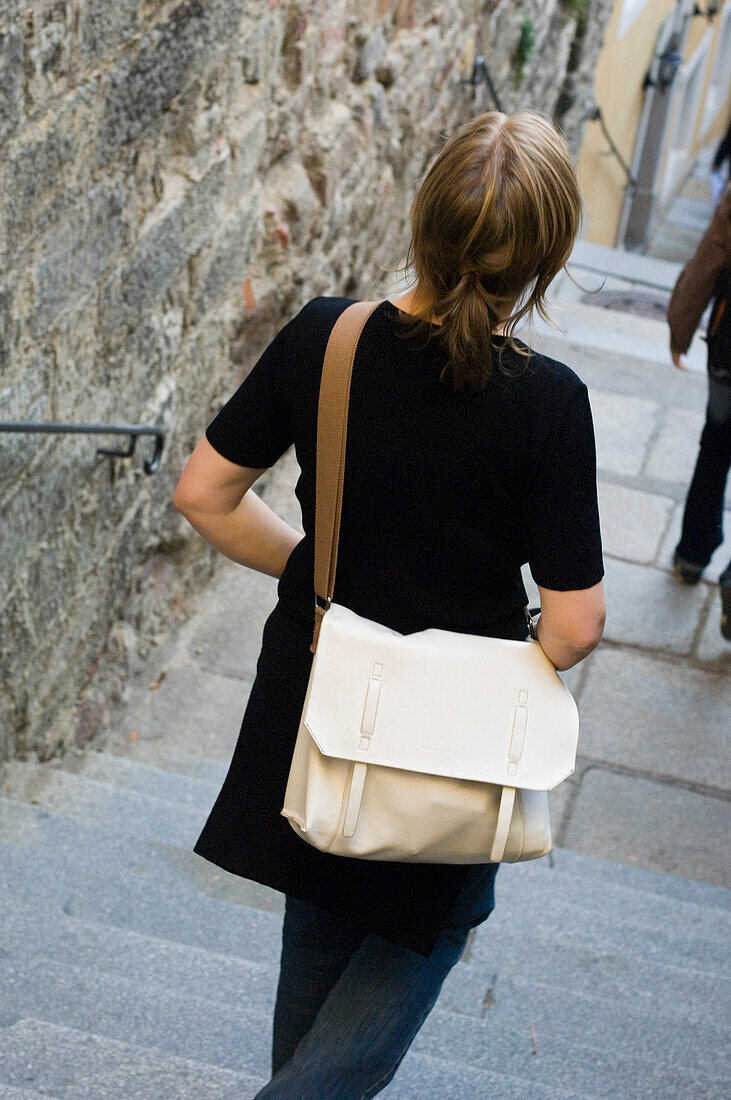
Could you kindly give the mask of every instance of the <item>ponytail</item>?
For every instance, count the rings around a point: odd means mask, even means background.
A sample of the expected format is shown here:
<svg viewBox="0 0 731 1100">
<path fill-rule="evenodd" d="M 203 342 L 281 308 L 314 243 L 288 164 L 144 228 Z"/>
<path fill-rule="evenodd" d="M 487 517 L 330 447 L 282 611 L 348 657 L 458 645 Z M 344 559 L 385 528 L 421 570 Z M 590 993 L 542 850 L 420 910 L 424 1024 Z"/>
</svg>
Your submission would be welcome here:
<svg viewBox="0 0 731 1100">
<path fill-rule="evenodd" d="M 425 305 L 410 315 L 399 313 L 408 336 L 422 329 L 437 338 L 449 358 L 442 375 L 456 391 L 484 389 L 492 370 L 493 332 L 503 323 L 508 345 L 526 359 L 531 351 L 515 344 L 514 333 L 519 322 L 534 309 L 550 321 L 545 306 L 546 290 L 570 256 L 581 221 L 581 200 L 573 162 L 566 142 L 548 119 L 534 111 L 509 116 L 492 111 L 472 119 L 446 143 L 428 172 L 414 200 L 410 215 L 412 235 L 404 266 L 415 272 Z M 435 334 L 426 323 L 433 313 L 441 325 Z"/>
</svg>

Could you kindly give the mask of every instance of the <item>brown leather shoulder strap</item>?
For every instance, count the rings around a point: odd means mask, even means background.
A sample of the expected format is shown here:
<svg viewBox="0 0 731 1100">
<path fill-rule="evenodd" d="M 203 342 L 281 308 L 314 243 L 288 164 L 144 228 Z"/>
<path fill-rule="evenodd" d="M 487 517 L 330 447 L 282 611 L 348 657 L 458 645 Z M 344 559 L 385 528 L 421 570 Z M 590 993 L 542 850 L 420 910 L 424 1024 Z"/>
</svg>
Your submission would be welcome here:
<svg viewBox="0 0 731 1100">
<path fill-rule="evenodd" d="M 355 302 L 339 316 L 331 332 L 325 354 L 320 388 L 318 412 L 316 466 L 315 567 L 314 575 L 315 593 L 326 606 L 316 606 L 312 651 L 315 652 L 322 616 L 333 597 L 340 527 L 350 386 L 357 343 L 367 320 L 381 302 L 377 301 Z"/>
</svg>

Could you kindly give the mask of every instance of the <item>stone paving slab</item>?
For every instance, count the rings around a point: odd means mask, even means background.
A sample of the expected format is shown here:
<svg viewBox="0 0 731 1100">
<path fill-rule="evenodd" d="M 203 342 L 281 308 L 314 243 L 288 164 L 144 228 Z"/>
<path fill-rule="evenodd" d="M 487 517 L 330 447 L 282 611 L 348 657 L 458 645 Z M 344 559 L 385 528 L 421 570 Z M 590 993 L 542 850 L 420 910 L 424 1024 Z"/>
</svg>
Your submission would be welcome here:
<svg viewBox="0 0 731 1100">
<path fill-rule="evenodd" d="M 687 654 L 692 650 L 701 615 L 708 598 L 708 589 L 705 585 L 691 586 L 681 584 L 667 571 L 625 562 L 607 556 L 605 560 L 605 587 L 607 606 L 607 616 L 604 638 L 609 641 L 674 653 Z"/>
<path fill-rule="evenodd" d="M 705 420 L 705 414 L 688 408 L 668 407 L 664 412 L 660 429 L 656 437 L 652 442 L 642 472 L 648 476 L 678 482 L 684 485 L 689 484 L 695 464 L 698 452 L 699 441 Z"/>
<path fill-rule="evenodd" d="M 728 677 L 731 672 L 731 642 L 722 635 L 720 629 L 721 606 L 720 592 L 716 592 L 707 611 L 705 621 L 701 635 L 697 645 L 696 654 L 697 659 L 722 672 Z M 728 708 L 731 710 L 731 700 Z"/>
<path fill-rule="evenodd" d="M 612 773 L 597 767 L 585 773 L 565 838 L 565 845 L 569 848 L 625 862 L 636 862 L 690 878 L 698 878 L 727 887 L 731 885 L 731 865 L 728 858 L 728 839 L 731 829 L 731 803 L 659 781 Z"/>
<path fill-rule="evenodd" d="M 99 746 L 109 751 L 126 750 L 131 740 L 161 745 L 168 752 L 177 750 L 220 760 L 230 760 L 238 735 L 250 688 L 250 682 L 204 671 L 192 663 L 171 668 L 155 664 L 148 667 L 153 675 L 152 683 L 164 673 L 164 677 L 157 688 L 140 692 L 128 709 L 99 741 Z"/>
<path fill-rule="evenodd" d="M 253 681 L 265 622 L 277 602 L 277 580 L 233 564 L 219 572 L 214 584 L 206 595 L 205 613 L 197 616 L 188 637 L 187 652 L 203 672 Z"/>
<path fill-rule="evenodd" d="M 595 429 L 598 471 L 606 470 L 629 475 L 637 475 L 642 471 L 661 408 L 656 402 L 644 397 L 628 396 L 592 387 L 589 393 Z"/>
<path fill-rule="evenodd" d="M 683 502 L 677 504 L 673 510 L 667 530 L 659 549 L 656 564 L 662 568 L 671 569 L 674 551 L 680 539 L 685 496 L 685 491 L 683 497 Z M 703 580 L 716 584 L 721 573 L 731 561 L 731 510 L 724 511 L 724 542 L 714 553 L 709 564 L 703 574 Z M 692 473 L 692 469 L 688 476 L 688 483 Z"/>
<path fill-rule="evenodd" d="M 728 753 L 728 721 L 731 690 L 728 679 L 717 672 L 703 670 L 649 654 L 605 648 L 596 651 L 581 697 L 580 754 L 584 758 L 631 768 L 643 773 L 671 777 L 720 789 L 731 788 L 731 759 Z"/>
<path fill-rule="evenodd" d="M 604 554 L 640 564 L 652 564 L 656 559 L 675 504 L 670 498 L 601 480 L 598 487 L 601 530 Z"/>
</svg>

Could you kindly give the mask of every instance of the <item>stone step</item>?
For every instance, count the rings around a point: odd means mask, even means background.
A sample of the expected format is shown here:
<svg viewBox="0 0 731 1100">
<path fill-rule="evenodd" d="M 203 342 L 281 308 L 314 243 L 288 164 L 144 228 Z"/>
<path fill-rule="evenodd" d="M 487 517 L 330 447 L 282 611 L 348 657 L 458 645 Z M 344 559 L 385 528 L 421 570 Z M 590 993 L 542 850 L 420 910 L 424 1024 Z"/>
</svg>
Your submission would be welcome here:
<svg viewBox="0 0 731 1100">
<path fill-rule="evenodd" d="M 201 905 L 212 915 L 202 921 L 209 924 L 220 902 L 191 892 L 200 859 L 190 852 L 113 837 L 85 823 L 75 822 L 8 799 L 0 799 L 0 835 L 28 844 L 26 821 L 30 816 L 35 848 L 32 854 L 16 848 L 13 863 L 32 901 L 34 891 L 42 888 L 71 906 L 68 912 L 117 923 L 123 919 L 161 921 L 165 937 L 176 939 L 177 904 Z M 557 928 L 570 928 L 573 938 L 589 947 L 720 973 L 724 970 L 725 915 L 718 910 L 667 902 L 648 913 L 644 895 L 638 894 L 646 924 L 639 923 L 625 891 L 618 900 L 614 884 L 605 892 L 595 886 L 589 906 L 579 890 L 578 905 L 568 897 L 576 891 L 569 878 L 557 888 L 550 876 L 532 889 L 522 875 L 509 877 L 510 868 L 502 868 L 497 908 L 490 921 L 506 931 L 517 928 L 527 935 L 554 936 Z M 237 876 L 226 876 L 224 896 L 234 900 L 241 897 Z M 49 868 L 41 887 L 31 868 L 41 861 Z M 676 918 L 681 907 L 693 917 L 691 937 L 684 921 Z M 82 867 L 78 854 L 81 843 L 90 860 Z M 132 894 L 138 895 L 140 908 L 130 912 Z M 202 881 L 210 891 L 210 870 L 203 871 Z M 157 926 L 129 926 L 158 934 Z M 127 880 L 122 887 L 118 879 L 126 869 Z M 7 818 L 16 826 L 14 832 L 5 825 Z"/>
<path fill-rule="evenodd" d="M 596 351 L 633 358 L 665 366 L 669 365 L 668 330 L 666 322 L 588 304 L 562 299 L 560 287 L 548 297 L 548 311 L 560 327 L 559 332 L 538 316 L 534 317 L 529 330 L 518 330 L 517 335 L 527 341 L 536 351 L 541 352 L 543 338 L 581 348 L 586 351 Z M 707 345 L 696 332 L 686 356 L 689 370 L 702 374 L 706 369 Z"/>
<path fill-rule="evenodd" d="M 499 1100 L 592 1100 L 592 1094 L 507 1076 L 501 1073 L 488 1071 L 423 1054 L 417 1055 L 409 1052 L 400 1067 L 394 1079 L 380 1095 L 387 1100 L 484 1100 L 489 1097 Z"/>
<path fill-rule="evenodd" d="M 199 811 L 120 787 L 115 784 L 38 765 L 14 762 L 7 771 L 3 789 L 10 794 L 84 821 L 101 824 L 116 835 L 126 835 L 167 842 L 190 852 L 213 801 L 213 792 L 201 794 Z M 580 882 L 572 875 L 567 883 L 560 873 L 561 860 L 566 860 L 565 852 L 553 859 L 553 868 L 546 859 L 502 868 L 499 883 L 501 887 L 509 875 L 511 885 L 527 882 L 532 893 L 536 876 L 541 876 L 541 890 L 560 890 L 563 900 L 579 911 L 596 906 L 605 908 L 608 900 L 614 900 L 618 924 L 626 903 L 631 904 L 633 929 L 644 923 L 654 929 L 669 925 L 673 933 L 690 924 L 705 938 L 728 942 L 728 921 L 719 914 L 715 919 L 705 911 L 700 919 L 692 902 L 678 902 L 669 913 L 666 904 L 657 902 L 655 895 L 638 891 L 620 881 L 615 870 L 615 884 L 611 888 L 601 874 L 585 872 Z M 147 781 L 153 786 L 164 773 L 140 764 L 130 766 L 120 758 L 120 773 L 133 776 L 140 785 Z M 101 766 L 113 771 L 117 765 L 113 757 L 108 756 Z M 722 897 L 719 888 L 708 887 L 705 896 Z M 238 894 L 242 887 L 229 881 L 226 886 Z M 188 798 L 191 802 L 196 792 L 188 787 Z M 568 856 L 569 868 L 580 865 Z M 614 899 L 607 899 L 607 892 L 613 889 Z M 651 942 L 649 950 L 656 951 L 656 944 Z M 192 862 L 201 863 L 194 855 Z"/>
<path fill-rule="evenodd" d="M 20 1088 L 0 1082 L 0 1100 L 54 1100 L 54 1095 L 47 1093 L 41 1094 L 24 1088 Z M 56 1100 L 61 1100 L 61 1097 L 56 1096 Z"/>
<path fill-rule="evenodd" d="M 123 1096 L 135 1100 L 248 1100 L 265 1084 L 265 1078 L 255 1078 L 182 1058 L 166 1057 L 152 1049 L 135 1046 L 39 1020 L 26 1019 L 0 1032 L 1 1071 L 7 1079 L 32 1080 L 45 1091 L 41 1094 L 0 1082 L 0 1100 L 20 1100 L 52 1096 L 62 1100 L 120 1100 Z M 587 1100 L 587 1094 L 520 1082 L 501 1074 L 459 1066 L 442 1059 L 424 1055 L 407 1057 L 390 1086 L 382 1094 L 390 1100 L 451 1100 L 482 1100 L 490 1094 L 505 1100 Z"/>
<path fill-rule="evenodd" d="M 561 876 L 565 873 L 575 879 L 598 878 L 607 884 L 612 883 L 637 891 L 663 898 L 692 903 L 707 908 L 715 908 L 731 913 L 731 890 L 724 887 L 663 872 L 621 863 L 607 859 L 575 852 L 566 848 L 556 848 L 549 856 L 515 865 L 510 869 L 526 876 L 542 872 L 547 868 Z"/>
<path fill-rule="evenodd" d="M 577 240 L 568 263 L 569 270 L 575 275 L 575 268 L 600 274 L 613 276 L 640 285 L 668 291 L 673 289 L 681 270 L 681 264 L 623 250 L 600 245 L 584 240 Z"/>
<path fill-rule="evenodd" d="M 267 1078 L 241 1074 L 186 1058 L 165 1056 L 156 1050 L 109 1039 L 97 1034 L 27 1017 L 0 1031 L 0 1076 L 12 1086 L 27 1081 L 42 1092 L 27 1095 L 49 1095 L 70 1100 L 120 1100 L 125 1097 L 134 1100 L 236 1100 L 253 1095 L 264 1085 Z M 0 1098 L 4 1095 L 0 1084 Z"/>
<path fill-rule="evenodd" d="M 190 848 L 196 841 L 210 810 L 210 803 L 202 796 L 199 809 L 194 810 L 108 783 L 72 774 L 58 768 L 21 761 L 11 761 L 4 767 L 2 789 L 5 795 L 34 804 L 78 820 L 89 821 L 114 834 L 144 837 Z"/>
<path fill-rule="evenodd" d="M 199 817 L 189 810 L 110 784 L 37 765 L 12 762 L 3 789 L 12 798 L 1 800 L 41 804 L 44 808 L 92 828 L 119 835 L 166 843 L 189 853 L 208 814 L 203 808 Z M 630 936 L 641 935 L 643 924 L 655 934 L 666 929 L 673 936 L 692 925 L 696 939 L 720 942 L 728 942 L 729 922 L 726 913 L 680 900 L 670 908 L 666 901 L 644 891 L 637 891 L 616 882 L 607 884 L 600 875 L 586 876 L 578 883 L 572 876 L 559 877 L 548 861 L 544 859 L 536 862 L 503 866 L 498 881 L 500 889 L 509 888 L 519 900 L 526 890 L 533 901 L 538 875 L 542 894 L 560 893 L 560 903 L 573 908 L 573 918 L 580 920 L 584 910 L 607 912 L 608 906 L 614 913 L 613 923 L 617 928 L 626 922 Z M 649 951 L 662 950 L 662 941 L 656 938 L 649 943 Z M 627 920 L 623 915 L 628 903 L 633 911 Z M 188 855 L 192 862 L 201 863 L 194 855 Z M 2 833 L 11 840 L 11 833 Z"/>
<path fill-rule="evenodd" d="M 180 776 L 191 780 L 195 786 L 179 790 L 193 794 L 204 788 L 211 800 L 206 805 L 210 808 L 228 772 L 228 763 L 190 754 L 163 752 L 158 745 L 136 746 L 135 753 L 144 749 L 145 756 L 141 759 L 120 756 L 114 753 L 92 752 L 82 755 L 80 764 L 72 764 L 70 769 L 93 778 L 102 778 L 102 772 L 109 768 L 107 780 L 150 794 L 157 785 L 158 797 L 163 797 L 163 778 Z M 681 877 L 585 855 L 561 848 L 553 851 L 550 856 L 510 867 L 508 872 L 532 875 L 547 870 L 560 873 L 566 868 L 573 878 L 598 877 L 604 882 L 614 882 L 627 888 L 696 904 L 731 910 L 731 890 Z M 186 801 L 177 797 L 173 787 L 169 789 L 174 801 Z M 64 768 L 70 756 L 63 760 Z"/>
<path fill-rule="evenodd" d="M 434 1009 L 412 1047 L 414 1057 L 422 1053 L 443 1057 L 447 1050 L 457 1076 L 463 1063 L 494 1072 L 521 1078 L 530 1048 L 530 1023 L 546 1051 L 554 1054 L 556 1062 L 548 1076 L 542 1070 L 536 1075 L 542 1084 L 605 1096 L 631 1096 L 635 1100 L 712 1095 L 722 1081 L 702 1072 L 706 1042 L 718 1051 L 718 1037 L 713 1029 L 669 1026 L 647 1021 L 646 1032 L 651 1034 L 652 1059 L 641 1057 L 637 1051 L 645 1049 L 636 1033 L 634 1019 L 627 1021 L 621 1007 L 609 1028 L 606 1019 L 592 1021 L 592 1037 L 598 1036 L 605 1050 L 553 1033 L 559 1022 L 568 1029 L 563 1003 L 554 1006 L 549 996 L 547 1008 L 534 1003 L 514 1006 L 514 1019 L 507 1023 L 480 1020 Z M 242 998 L 237 1005 L 224 1006 L 190 995 L 184 997 L 155 986 L 151 988 L 123 978 L 43 959 L 6 965 L 4 1013 L 41 1018 L 69 1027 L 257 1076 L 266 1076 L 270 1049 L 271 1018 Z M 632 1076 L 632 1091 L 618 1089 L 615 1080 L 597 1077 L 596 1066 L 616 1057 L 616 1049 L 622 1049 L 622 1065 Z M 584 1010 L 593 1010 L 595 1005 L 587 1003 Z"/>
<path fill-rule="evenodd" d="M 219 790 L 223 783 L 229 768 L 229 762 L 183 752 L 179 750 L 173 751 L 165 743 L 141 742 L 129 750 L 129 755 L 121 758 L 133 760 L 142 764 L 150 764 L 166 771 L 183 776 L 189 776 L 211 784 Z M 109 755 L 118 755 L 110 751 Z"/>
<path fill-rule="evenodd" d="M 505 979 L 531 987 L 535 983 L 624 1004 L 629 1011 L 702 1022 L 709 1018 L 711 1004 L 718 1020 L 731 1016 L 731 979 L 676 967 L 660 966 L 632 958 L 589 951 L 570 939 L 535 938 L 527 954 L 522 936 L 496 935 L 491 921 L 476 934 L 488 942 L 480 962 L 463 961 L 448 975 L 439 1003 L 446 1010 L 481 1017 Z M 6 959 L 22 959 L 31 954 L 52 958 L 59 962 L 97 969 L 224 1003 L 237 1004 L 243 987 L 250 991 L 253 1001 L 267 1011 L 273 1007 L 279 955 L 259 960 L 236 958 L 208 950 L 68 916 L 23 904 L 13 897 L 0 898 L 0 948 Z M 475 957 L 471 947 L 466 960 Z M 247 945 L 253 955 L 255 944 Z"/>
<path fill-rule="evenodd" d="M 204 778 L 178 774 L 150 764 L 104 752 L 88 751 L 81 753 L 68 753 L 54 765 L 60 770 L 89 779 L 117 785 L 149 797 L 180 805 L 198 814 L 203 809 L 207 814 L 220 790 L 220 784 Z"/>
</svg>

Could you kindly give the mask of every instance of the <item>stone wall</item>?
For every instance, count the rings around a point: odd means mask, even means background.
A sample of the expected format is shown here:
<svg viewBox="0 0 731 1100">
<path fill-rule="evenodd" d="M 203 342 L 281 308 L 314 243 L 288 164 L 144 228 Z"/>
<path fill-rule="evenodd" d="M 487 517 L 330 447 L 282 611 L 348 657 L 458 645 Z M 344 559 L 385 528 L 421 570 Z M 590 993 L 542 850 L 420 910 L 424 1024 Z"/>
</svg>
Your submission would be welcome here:
<svg viewBox="0 0 731 1100">
<path fill-rule="evenodd" d="M 143 473 L 144 438 L 133 460 L 96 458 L 99 437 L 0 434 L 0 757 L 36 751 L 42 759 L 94 737 L 131 669 L 160 634 L 186 613 L 185 597 L 211 573 L 215 557 L 171 506 L 174 483 L 203 428 L 286 318 L 317 293 L 377 294 L 385 290 L 406 244 L 406 213 L 422 171 L 445 134 L 492 103 L 487 90 L 458 83 L 476 50 L 485 54 L 507 111 L 528 103 L 563 116 L 575 147 L 580 131 L 578 104 L 588 84 L 609 3 L 593 0 L 592 36 L 580 31 L 584 0 L 442 0 L 36 0 L 32 4 L 9 1 L 0 12 L 0 419 L 155 423 L 168 431 L 161 469 L 151 477 Z"/>
</svg>

